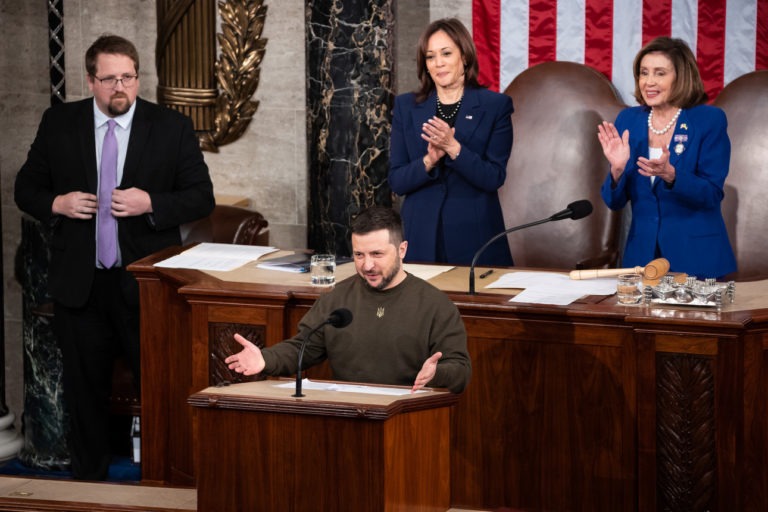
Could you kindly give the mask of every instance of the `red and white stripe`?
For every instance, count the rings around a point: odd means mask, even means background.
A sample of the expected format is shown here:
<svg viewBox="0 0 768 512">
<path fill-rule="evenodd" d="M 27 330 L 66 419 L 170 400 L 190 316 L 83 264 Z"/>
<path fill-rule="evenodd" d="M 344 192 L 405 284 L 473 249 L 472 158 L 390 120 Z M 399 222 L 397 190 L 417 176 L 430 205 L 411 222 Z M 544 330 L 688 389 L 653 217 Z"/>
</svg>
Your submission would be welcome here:
<svg viewBox="0 0 768 512">
<path fill-rule="evenodd" d="M 473 37 L 478 50 L 481 81 L 495 90 L 504 90 L 516 75 L 529 67 L 542 62 L 560 60 L 584 63 L 598 70 L 611 79 L 626 103 L 633 104 L 632 60 L 641 47 L 656 36 L 667 35 L 684 39 L 695 52 L 707 93 L 712 101 L 728 82 L 746 73 L 759 69 L 768 69 L 768 0 L 473 0 Z"/>
</svg>

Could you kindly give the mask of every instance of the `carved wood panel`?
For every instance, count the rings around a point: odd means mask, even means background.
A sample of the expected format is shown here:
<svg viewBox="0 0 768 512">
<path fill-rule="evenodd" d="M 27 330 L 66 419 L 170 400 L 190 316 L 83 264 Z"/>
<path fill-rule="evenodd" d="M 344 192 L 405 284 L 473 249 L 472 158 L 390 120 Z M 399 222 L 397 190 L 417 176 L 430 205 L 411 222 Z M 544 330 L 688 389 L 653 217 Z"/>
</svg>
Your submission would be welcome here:
<svg viewBox="0 0 768 512">
<path fill-rule="evenodd" d="M 238 323 L 219 323 L 211 322 L 209 326 L 209 353 L 210 361 L 209 386 L 218 386 L 260 380 L 264 380 L 264 376 L 244 376 L 230 370 L 224 362 L 226 357 L 243 349 L 233 338 L 235 333 L 240 334 L 260 348 L 265 348 L 266 330 L 266 325 L 254 325 Z"/>
<path fill-rule="evenodd" d="M 657 403 L 657 510 L 670 511 L 706 511 L 716 509 L 717 461 L 715 439 L 715 393 L 714 362 L 712 358 L 686 354 L 674 354 L 662 353 L 657 355 L 656 399 Z"/>
</svg>

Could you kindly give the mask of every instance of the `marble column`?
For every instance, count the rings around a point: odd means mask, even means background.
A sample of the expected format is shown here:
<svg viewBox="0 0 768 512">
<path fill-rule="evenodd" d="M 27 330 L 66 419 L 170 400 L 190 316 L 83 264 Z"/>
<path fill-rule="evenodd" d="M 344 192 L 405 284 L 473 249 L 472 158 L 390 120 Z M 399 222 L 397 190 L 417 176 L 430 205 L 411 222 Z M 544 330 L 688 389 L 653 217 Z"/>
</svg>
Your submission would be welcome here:
<svg viewBox="0 0 768 512">
<path fill-rule="evenodd" d="M 309 173 L 308 246 L 317 251 L 347 255 L 351 253 L 349 228 L 350 220 L 360 211 L 373 204 L 391 206 L 393 197 L 387 182 L 390 126 L 393 91 L 394 0 L 308 0 L 306 6 L 307 62 L 307 125 Z"/>
<path fill-rule="evenodd" d="M 0 435 L 0 460 L 4 460 L 12 458 L 16 456 L 22 444 L 21 438 L 14 427 L 15 416 L 9 409 L 6 402 L 5 348 L 5 317 L 3 313 L 2 321 L 0 324 Z M 5 311 L 4 304 L 4 294 L 0 292 L 0 311 Z M 2 268 L 3 258 L 0 250 L 0 268 Z M 0 217 L 0 226 L 2 221 Z"/>
<path fill-rule="evenodd" d="M 61 353 L 52 329 L 53 305 L 47 294 L 50 231 L 46 226 L 24 213 L 21 219 L 21 239 L 16 260 L 16 276 L 22 288 L 22 335 L 24 382 L 23 388 L 24 410 L 22 417 L 22 429 L 23 437 L 18 458 L 24 464 L 34 468 L 48 470 L 67 470 L 70 464 L 69 451 L 66 442 L 66 419 L 62 398 L 63 388 L 61 358 Z M 48 5 L 48 34 L 50 93 L 50 104 L 54 105 L 66 101 L 64 26 L 63 0 L 49 0 Z"/>
<path fill-rule="evenodd" d="M 24 214 L 22 218 L 22 238 L 19 253 L 20 265 L 18 277 L 22 287 L 24 390 L 23 445 L 18 458 L 27 466 L 49 470 L 66 470 L 70 463 L 66 437 L 66 418 L 62 398 L 63 388 L 61 358 L 61 353 L 52 329 L 52 304 L 47 294 L 50 230 L 34 219 Z"/>
</svg>

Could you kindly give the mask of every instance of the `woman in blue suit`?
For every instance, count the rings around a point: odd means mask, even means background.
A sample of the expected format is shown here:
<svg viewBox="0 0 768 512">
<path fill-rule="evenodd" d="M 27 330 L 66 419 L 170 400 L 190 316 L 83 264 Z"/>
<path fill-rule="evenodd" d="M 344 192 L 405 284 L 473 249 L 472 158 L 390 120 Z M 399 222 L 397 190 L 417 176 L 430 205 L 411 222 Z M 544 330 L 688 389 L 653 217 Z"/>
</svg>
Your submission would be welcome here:
<svg viewBox="0 0 768 512">
<path fill-rule="evenodd" d="M 719 278 L 736 270 L 736 263 L 721 212 L 724 183 L 729 170 L 730 148 L 725 114 L 721 109 L 703 104 L 707 97 L 691 50 L 683 40 L 661 37 L 652 41 L 639 52 L 634 61 L 635 97 L 641 106 L 628 108 L 619 113 L 615 123 L 603 122 L 598 128 L 598 137 L 611 169 L 601 189 L 602 196 L 609 209 L 622 209 L 628 201 L 632 203 L 632 220 L 624 253 L 622 267 L 642 266 L 658 256 L 669 260 L 671 270 L 703 278 Z"/>
<path fill-rule="evenodd" d="M 389 182 L 394 193 L 405 196 L 401 212 L 409 245 L 407 261 L 438 262 L 469 265 L 479 247 L 505 228 L 497 191 L 506 179 L 506 168 L 512 145 L 512 100 L 508 96 L 487 90 L 479 85 L 476 52 L 470 35 L 461 22 L 455 19 L 441 19 L 430 24 L 420 38 L 417 59 L 418 74 L 421 84 L 418 91 L 396 97 L 392 125 Z M 507 240 L 502 238 L 486 249 L 477 264 L 507 266 L 513 264 Z"/>
</svg>

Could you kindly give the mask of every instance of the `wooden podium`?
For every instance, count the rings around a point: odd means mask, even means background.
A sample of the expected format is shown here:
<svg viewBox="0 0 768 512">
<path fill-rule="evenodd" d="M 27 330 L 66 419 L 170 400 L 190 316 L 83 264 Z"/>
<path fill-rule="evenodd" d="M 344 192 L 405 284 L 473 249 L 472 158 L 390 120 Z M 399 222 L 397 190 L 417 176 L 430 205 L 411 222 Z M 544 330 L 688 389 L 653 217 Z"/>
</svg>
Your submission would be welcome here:
<svg viewBox="0 0 768 512">
<path fill-rule="evenodd" d="M 294 398 L 294 380 L 267 380 L 205 389 L 189 397 L 198 430 L 198 506 L 200 510 L 215 510 L 219 512 L 250 510 L 286 510 L 445 511 L 450 508 L 450 407 L 458 402 L 459 396 L 446 391 L 429 390 L 413 394 L 407 388 L 323 382 L 315 384 L 325 387 L 333 385 L 340 390 L 303 388 L 304 398 Z"/>
</svg>

